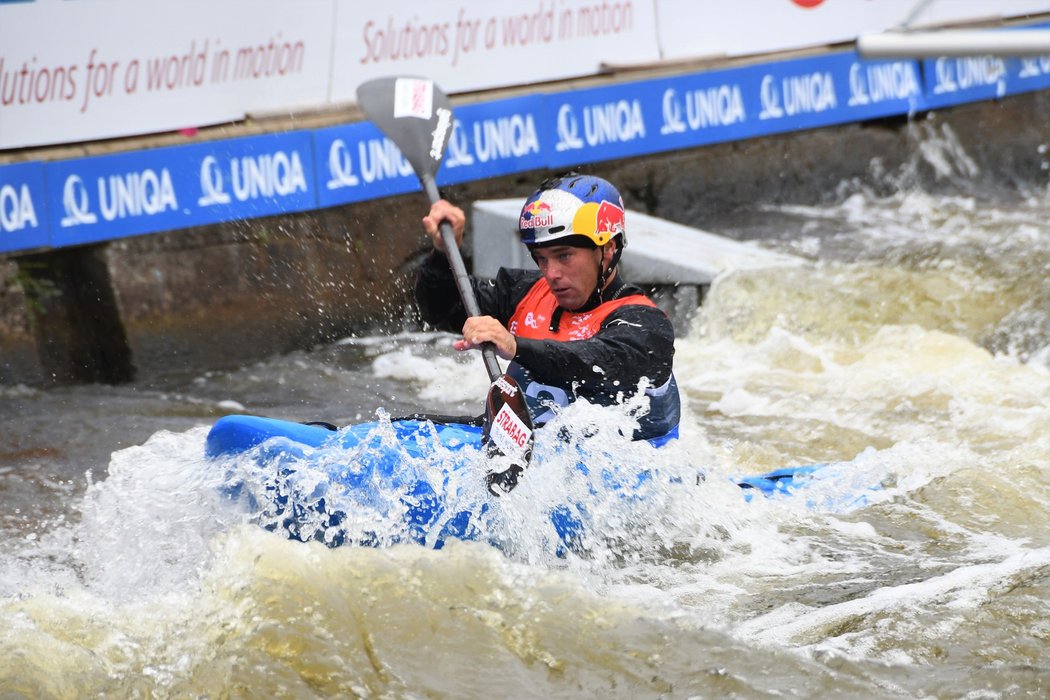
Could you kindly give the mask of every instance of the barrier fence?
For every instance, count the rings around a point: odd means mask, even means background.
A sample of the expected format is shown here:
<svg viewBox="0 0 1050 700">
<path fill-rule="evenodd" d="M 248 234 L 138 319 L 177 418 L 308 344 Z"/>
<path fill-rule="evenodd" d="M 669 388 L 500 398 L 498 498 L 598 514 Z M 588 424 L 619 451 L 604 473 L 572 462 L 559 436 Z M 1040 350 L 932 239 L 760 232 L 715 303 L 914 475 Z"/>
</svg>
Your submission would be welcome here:
<svg viewBox="0 0 1050 700">
<path fill-rule="evenodd" d="M 825 55 L 465 105 L 456 108 L 454 130 L 437 183 L 447 185 L 538 169 L 563 169 L 572 166 L 916 112 L 1050 88 L 1050 56 L 1012 59 L 981 57 L 870 61 L 848 51 Z M 367 121 L 323 128 L 230 139 L 75 159 L 0 166 L 0 253 L 67 246 L 207 224 L 336 206 L 415 191 L 419 183 L 397 148 Z"/>
</svg>

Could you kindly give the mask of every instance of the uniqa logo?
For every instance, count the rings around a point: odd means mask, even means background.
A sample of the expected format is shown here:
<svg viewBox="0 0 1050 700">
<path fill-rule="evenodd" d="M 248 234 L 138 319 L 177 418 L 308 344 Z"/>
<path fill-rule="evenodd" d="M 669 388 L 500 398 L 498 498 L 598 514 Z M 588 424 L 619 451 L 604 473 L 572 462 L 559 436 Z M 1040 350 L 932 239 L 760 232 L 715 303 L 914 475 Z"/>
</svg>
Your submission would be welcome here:
<svg viewBox="0 0 1050 700">
<path fill-rule="evenodd" d="M 762 109 L 758 118 L 762 120 L 807 113 L 818 113 L 837 107 L 837 98 L 833 76 L 829 71 L 784 77 L 781 81 L 779 91 L 773 75 L 766 74 L 761 82 L 760 96 Z"/>
<path fill-rule="evenodd" d="M 575 150 L 583 148 L 584 144 L 579 132 L 579 123 L 571 104 L 561 104 L 561 106 L 558 111 L 557 126 L 557 131 L 559 139 L 555 147 L 558 152 L 569 150 Z"/>
<path fill-rule="evenodd" d="M 301 160 L 297 151 L 292 151 L 290 155 L 282 151 L 255 156 L 244 156 L 231 160 L 231 177 L 234 195 L 240 202 L 261 197 L 286 196 L 295 192 L 307 192 L 307 185 Z"/>
<path fill-rule="evenodd" d="M 687 91 L 685 95 L 685 119 L 683 119 L 683 109 L 675 89 L 669 88 L 665 91 L 663 99 L 663 115 L 664 123 L 661 129 L 661 134 L 682 133 L 688 129 L 697 130 L 714 126 L 727 126 L 747 120 L 741 91 L 738 85 L 721 85 Z"/>
<path fill-rule="evenodd" d="M 495 119 L 485 119 L 474 124 L 474 138 L 478 159 L 482 162 L 512 157 L 516 158 L 539 152 L 539 146 L 536 128 L 532 115 L 513 114 Z"/>
<path fill-rule="evenodd" d="M 1005 91 L 1006 65 L 1002 58 L 990 56 L 981 56 L 951 59 L 943 57 L 937 59 L 935 63 L 935 71 L 936 83 L 934 89 L 935 94 L 951 93 L 977 87 L 996 85 L 1000 94 Z"/>
<path fill-rule="evenodd" d="M 666 135 L 676 133 L 684 133 L 687 127 L 683 118 L 683 110 L 677 98 L 676 89 L 669 88 L 664 91 L 662 106 L 663 124 L 660 131 L 661 135 Z"/>
<path fill-rule="evenodd" d="M 167 168 L 162 168 L 159 173 L 152 169 L 112 175 L 99 179 L 99 208 L 102 216 L 107 222 L 132 216 L 154 215 L 166 210 L 178 210 L 178 204 L 170 173 Z"/>
<path fill-rule="evenodd" d="M 363 178 L 367 184 L 379 180 L 412 175 L 414 171 L 411 165 L 393 142 L 389 138 L 373 139 L 358 144 L 359 152 L 359 161 Z"/>
<path fill-rule="evenodd" d="M 351 156 L 343 139 L 336 138 L 332 142 L 329 149 L 328 165 L 330 178 L 326 184 L 327 190 L 334 190 L 346 187 L 353 187 L 359 185 L 359 179 L 353 172 L 353 164 Z"/>
<path fill-rule="evenodd" d="M 296 192 L 307 192 L 307 185 L 303 165 L 298 152 L 278 152 L 234 157 L 228 161 L 228 165 L 233 197 L 241 202 L 264 197 L 287 196 Z M 231 198 L 225 187 L 223 173 L 215 156 L 209 155 L 202 160 L 200 173 L 202 196 L 197 202 L 202 206 L 230 203 Z"/>
<path fill-rule="evenodd" d="M 202 195 L 198 200 L 198 206 L 208 206 L 218 204 L 228 204 L 231 200 L 230 195 L 224 190 L 224 179 L 215 156 L 209 154 L 201 161 L 200 176 L 200 182 Z"/>
<path fill-rule="evenodd" d="M 645 137 L 645 126 L 640 100 L 617 100 L 619 101 L 584 107 L 584 121 L 585 133 L 588 144 L 592 146 L 608 143 L 626 142 Z"/>
<path fill-rule="evenodd" d="M 464 166 L 469 166 L 474 164 L 474 158 L 470 151 L 468 140 L 465 132 L 465 128 L 460 120 L 455 119 L 453 129 L 448 146 L 448 153 L 445 163 L 445 167 L 452 168 Z"/>
<path fill-rule="evenodd" d="M 1023 79 L 1038 77 L 1050 73 L 1050 56 L 1045 55 L 1037 57 L 1020 57 L 1021 67 L 1018 74 L 1018 78 Z"/>
<path fill-rule="evenodd" d="M 167 168 L 162 168 L 159 173 L 153 169 L 148 169 L 98 178 L 99 212 L 104 220 L 113 221 L 133 216 L 154 215 L 167 210 L 177 211 L 178 203 L 170 173 Z M 64 185 L 63 196 L 64 216 L 60 222 L 62 227 L 97 223 L 98 217 L 91 209 L 87 189 L 79 175 L 69 175 Z"/>
<path fill-rule="evenodd" d="M 905 62 L 882 63 L 871 65 L 854 62 L 851 66 L 849 75 L 850 93 L 849 106 L 865 105 L 893 99 L 900 100 L 918 97 L 921 92 L 918 79 L 913 64 Z"/>
<path fill-rule="evenodd" d="M 97 215 L 91 211 L 89 197 L 87 189 L 79 175 L 73 174 L 67 177 L 63 189 L 63 200 L 64 216 L 59 224 L 63 227 L 68 227 L 93 224 L 97 222 Z"/>
<path fill-rule="evenodd" d="M 24 184 L 19 187 L 8 184 L 0 186 L 0 229 L 6 232 L 14 232 L 30 227 L 38 227 L 38 221 L 28 185 Z"/>
</svg>

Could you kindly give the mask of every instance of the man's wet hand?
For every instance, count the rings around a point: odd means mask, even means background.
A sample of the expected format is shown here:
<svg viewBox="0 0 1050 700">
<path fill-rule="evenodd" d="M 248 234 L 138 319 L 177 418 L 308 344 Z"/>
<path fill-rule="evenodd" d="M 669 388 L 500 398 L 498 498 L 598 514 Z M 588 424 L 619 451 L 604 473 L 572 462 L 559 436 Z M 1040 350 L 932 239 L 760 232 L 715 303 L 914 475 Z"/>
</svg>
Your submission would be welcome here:
<svg viewBox="0 0 1050 700">
<path fill-rule="evenodd" d="M 454 342 L 453 346 L 458 350 L 462 351 L 480 348 L 483 343 L 490 342 L 495 346 L 498 355 L 505 360 L 512 360 L 516 353 L 516 338 L 496 319 L 490 316 L 469 317 L 463 327 L 463 338 Z"/>
<path fill-rule="evenodd" d="M 445 246 L 440 233 L 440 223 L 447 220 L 451 225 L 455 234 L 457 246 L 461 245 L 466 218 L 464 211 L 460 208 L 453 205 L 446 200 L 442 199 L 433 204 L 427 216 L 423 217 L 422 222 L 425 231 L 432 240 L 434 246 L 437 250 L 445 252 Z"/>
</svg>

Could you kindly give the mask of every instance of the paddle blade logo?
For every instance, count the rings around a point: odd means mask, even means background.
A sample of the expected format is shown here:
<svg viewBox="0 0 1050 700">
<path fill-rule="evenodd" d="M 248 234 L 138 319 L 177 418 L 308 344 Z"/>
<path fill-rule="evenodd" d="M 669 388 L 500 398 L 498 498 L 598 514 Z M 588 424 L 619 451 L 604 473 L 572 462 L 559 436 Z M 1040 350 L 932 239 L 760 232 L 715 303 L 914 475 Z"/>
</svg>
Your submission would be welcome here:
<svg viewBox="0 0 1050 700">
<path fill-rule="evenodd" d="M 440 161 L 443 156 L 449 135 L 449 130 L 452 125 L 452 111 L 443 107 L 436 110 L 437 118 L 437 123 L 432 134 L 431 140 L 430 157 L 435 161 Z"/>
<path fill-rule="evenodd" d="M 411 117 L 426 120 L 432 119 L 433 111 L 434 86 L 433 81 L 409 78 L 399 78 L 395 81 L 394 96 L 394 118 Z"/>
<path fill-rule="evenodd" d="M 489 491 L 496 496 L 509 492 L 516 486 L 519 477 L 527 466 L 531 455 L 534 439 L 532 420 L 520 389 L 512 377 L 505 375 L 494 380 L 487 397 L 484 439 L 488 456 L 492 461 L 492 469 L 486 478 Z"/>
<path fill-rule="evenodd" d="M 524 423 L 505 403 L 494 418 L 490 434 L 490 438 L 500 450 L 504 454 L 508 456 L 519 456 L 523 454 L 532 432 Z"/>
</svg>

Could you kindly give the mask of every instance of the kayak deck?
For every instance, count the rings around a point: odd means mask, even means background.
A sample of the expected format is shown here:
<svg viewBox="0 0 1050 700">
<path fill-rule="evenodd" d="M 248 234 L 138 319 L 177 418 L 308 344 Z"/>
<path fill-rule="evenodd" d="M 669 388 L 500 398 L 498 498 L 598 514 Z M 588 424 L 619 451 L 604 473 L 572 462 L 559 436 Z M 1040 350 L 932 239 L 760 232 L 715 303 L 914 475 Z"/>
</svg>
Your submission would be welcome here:
<svg viewBox="0 0 1050 700">
<path fill-rule="evenodd" d="M 409 541 L 440 549 L 449 538 L 469 540 L 485 539 L 485 519 L 496 499 L 484 488 L 484 455 L 481 426 L 456 423 L 440 424 L 414 419 L 365 423 L 334 430 L 323 424 L 307 424 L 250 415 L 230 415 L 217 420 L 206 438 L 205 455 L 214 460 L 227 460 L 235 464 L 223 489 L 228 499 L 244 501 L 268 529 L 284 531 L 291 539 L 323 541 L 331 547 L 349 543 L 377 546 Z M 557 536 L 559 553 L 578 548 L 586 535 L 587 506 L 569 501 L 550 508 L 546 517 Z M 643 498 L 653 483 L 654 471 L 646 466 L 596 478 L 591 488 L 604 491 L 606 496 L 626 502 Z M 813 473 L 823 465 L 786 468 L 735 480 L 749 501 L 752 494 L 788 495 L 796 488 L 795 478 Z M 590 469 L 582 462 L 575 467 L 585 475 Z"/>
</svg>

